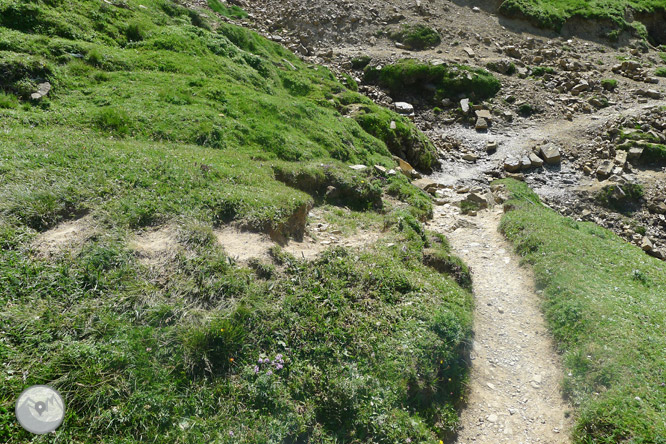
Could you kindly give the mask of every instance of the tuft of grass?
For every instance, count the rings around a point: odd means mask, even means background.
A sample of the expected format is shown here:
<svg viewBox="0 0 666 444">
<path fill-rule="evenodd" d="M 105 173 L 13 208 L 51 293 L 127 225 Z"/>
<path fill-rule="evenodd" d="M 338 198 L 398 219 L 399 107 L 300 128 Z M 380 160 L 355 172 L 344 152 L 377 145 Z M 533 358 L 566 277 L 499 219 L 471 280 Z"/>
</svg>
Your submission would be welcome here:
<svg viewBox="0 0 666 444">
<path fill-rule="evenodd" d="M 439 101 L 444 98 L 456 98 L 463 96 L 481 100 L 493 97 L 501 88 L 500 81 L 486 70 L 460 65 L 435 65 L 422 63 L 413 59 L 402 59 L 396 63 L 388 65 L 379 70 L 373 67 L 367 67 L 365 71 L 365 79 L 369 82 L 376 82 L 389 89 L 392 95 L 399 97 L 409 93 L 417 93 L 428 97 L 432 97 L 434 101 Z M 425 87 L 429 84 L 435 85 L 435 92 Z"/>
<path fill-rule="evenodd" d="M 0 108 L 7 109 L 13 109 L 17 108 L 19 104 L 18 99 L 15 95 L 6 93 L 0 90 Z"/>
<path fill-rule="evenodd" d="M 226 17 L 237 18 L 241 19 L 246 17 L 249 15 L 243 9 L 236 5 L 227 6 L 223 4 L 218 0 L 208 0 L 208 6 L 214 11 Z"/>
<path fill-rule="evenodd" d="M 422 24 L 403 24 L 400 29 L 389 34 L 391 39 L 401 43 L 412 49 L 420 50 L 436 46 L 441 43 L 441 37 L 437 31 Z"/>
<path fill-rule="evenodd" d="M 488 69 L 495 72 L 504 73 L 507 75 L 514 75 L 517 71 L 517 66 L 512 62 L 508 62 L 508 64 L 505 62 L 489 62 L 485 65 Z M 501 66 L 502 63 L 506 66 Z"/>
<path fill-rule="evenodd" d="M 618 81 L 614 79 L 602 79 L 601 81 L 601 85 L 604 89 L 609 91 L 613 91 L 617 88 L 618 84 Z"/>
<path fill-rule="evenodd" d="M 367 56 L 362 56 L 356 57 L 351 59 L 351 64 L 353 69 L 362 69 L 366 67 L 370 62 L 372 59 L 371 57 L 366 55 Z"/>
<path fill-rule="evenodd" d="M 574 443 L 635 441 L 640 442 L 659 442 L 666 433 L 666 425 L 663 420 L 663 401 L 666 397 L 666 386 L 664 379 L 665 357 L 660 351 L 666 347 L 666 339 L 662 333 L 666 317 L 666 303 L 662 295 L 666 293 L 666 267 L 663 262 L 648 256 L 637 247 L 626 242 L 611 232 L 592 223 L 572 221 L 541 205 L 537 196 L 521 181 L 503 180 L 513 195 L 508 205 L 514 209 L 504 215 L 500 229 L 534 268 L 538 285 L 543 291 L 545 316 L 561 350 L 568 375 L 564 382 L 564 391 L 577 408 Z"/>
<path fill-rule="evenodd" d="M 528 117 L 538 112 L 537 108 L 531 104 L 527 103 L 523 103 L 518 106 L 518 113 L 522 116 L 524 117 Z"/>
<path fill-rule="evenodd" d="M 555 69 L 551 67 L 546 67 L 540 66 L 532 69 L 531 74 L 532 72 L 532 76 L 537 77 L 541 77 L 547 74 L 552 75 L 556 74 L 556 73 Z"/>
<path fill-rule="evenodd" d="M 626 212 L 637 207 L 644 194 L 642 186 L 638 184 L 623 184 L 621 185 L 608 185 L 598 192 L 595 198 L 600 204 L 621 212 Z"/>
<path fill-rule="evenodd" d="M 659 77 L 666 77 L 666 67 L 660 67 L 655 70 L 655 75 Z"/>
</svg>

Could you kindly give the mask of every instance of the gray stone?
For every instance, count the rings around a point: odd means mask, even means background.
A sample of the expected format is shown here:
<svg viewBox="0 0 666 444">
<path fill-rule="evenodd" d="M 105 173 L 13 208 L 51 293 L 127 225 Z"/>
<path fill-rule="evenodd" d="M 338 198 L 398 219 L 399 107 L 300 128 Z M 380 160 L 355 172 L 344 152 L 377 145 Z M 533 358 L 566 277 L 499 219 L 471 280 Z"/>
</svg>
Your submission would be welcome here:
<svg viewBox="0 0 666 444">
<path fill-rule="evenodd" d="M 599 166 L 596 171 L 596 174 L 599 179 L 604 179 L 608 177 L 612 174 L 613 164 L 610 160 L 604 160 Z"/>
<path fill-rule="evenodd" d="M 645 96 L 646 96 L 653 99 L 659 99 L 661 98 L 661 94 L 659 91 L 652 89 L 650 90 L 645 91 Z"/>
<path fill-rule="evenodd" d="M 529 156 L 527 155 L 525 155 L 521 157 L 520 161 L 522 170 L 527 170 L 531 168 L 532 167 L 532 163 Z"/>
<path fill-rule="evenodd" d="M 406 102 L 395 102 L 394 105 L 396 110 L 399 114 L 408 115 L 413 115 L 414 113 L 414 106 Z"/>
<path fill-rule="evenodd" d="M 643 236 L 641 243 L 641 247 L 645 252 L 649 252 L 653 250 L 653 245 L 650 239 L 646 236 L 644 238 Z"/>
<path fill-rule="evenodd" d="M 463 50 L 468 56 L 472 58 L 475 57 L 475 54 L 471 47 L 464 47 Z"/>
<path fill-rule="evenodd" d="M 478 131 L 482 131 L 487 130 L 489 125 L 488 124 L 487 120 L 486 120 L 482 118 L 478 118 L 475 125 L 475 129 Z"/>
<path fill-rule="evenodd" d="M 467 114 L 470 110 L 469 101 L 469 99 L 465 98 L 460 101 L 461 110 L 462 108 L 463 113 Z"/>
<path fill-rule="evenodd" d="M 615 163 L 619 166 L 623 168 L 624 168 L 627 162 L 628 153 L 625 151 L 617 151 L 616 154 L 615 159 Z"/>
<path fill-rule="evenodd" d="M 385 174 L 387 173 L 387 169 L 384 167 L 380 165 L 375 165 L 373 166 L 376 172 L 381 174 Z"/>
<path fill-rule="evenodd" d="M 477 118 L 480 118 L 488 120 L 492 120 L 492 115 L 489 110 L 481 109 L 483 110 L 476 110 L 475 113 Z"/>
<path fill-rule="evenodd" d="M 486 148 L 486 152 L 489 154 L 495 153 L 498 147 L 498 146 L 497 142 L 493 141 L 491 141 L 487 143 Z"/>
<path fill-rule="evenodd" d="M 429 179 L 425 178 L 421 178 L 412 182 L 412 184 L 425 191 L 434 193 L 439 187 L 439 184 Z"/>
<path fill-rule="evenodd" d="M 540 157 L 533 153 L 530 153 L 529 156 L 530 162 L 531 160 L 531 165 L 536 168 L 542 167 L 544 162 Z"/>
<path fill-rule="evenodd" d="M 561 154 L 559 148 L 555 144 L 551 143 L 547 143 L 547 144 L 540 147 L 540 155 L 543 160 L 548 164 L 559 164 L 561 160 Z"/>
<path fill-rule="evenodd" d="M 643 148 L 637 147 L 633 147 L 629 149 L 627 158 L 629 159 L 627 160 L 635 160 L 640 158 L 643 152 Z"/>
<path fill-rule="evenodd" d="M 479 205 L 479 207 L 483 209 L 488 207 L 488 199 L 480 194 L 478 193 L 471 193 L 464 199 L 468 202 L 474 203 L 478 205 Z"/>
<path fill-rule="evenodd" d="M 511 157 L 508 158 L 504 160 L 504 168 L 507 172 L 514 173 L 520 171 L 521 165 L 521 163 L 519 159 Z"/>
<path fill-rule="evenodd" d="M 466 153 L 462 156 L 463 160 L 475 162 L 478 160 L 479 156 L 473 153 Z"/>
<path fill-rule="evenodd" d="M 368 168 L 366 165 L 362 165 L 358 164 L 360 165 L 352 165 L 348 167 L 350 168 L 357 171 L 362 171 Z"/>
</svg>

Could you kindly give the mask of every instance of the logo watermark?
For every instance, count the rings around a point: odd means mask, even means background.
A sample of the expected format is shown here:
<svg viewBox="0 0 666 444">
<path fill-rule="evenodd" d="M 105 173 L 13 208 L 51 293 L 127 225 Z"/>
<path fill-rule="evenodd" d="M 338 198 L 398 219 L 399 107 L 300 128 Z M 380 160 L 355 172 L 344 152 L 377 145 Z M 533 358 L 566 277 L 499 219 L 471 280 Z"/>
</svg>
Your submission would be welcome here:
<svg viewBox="0 0 666 444">
<path fill-rule="evenodd" d="M 43 385 L 35 385 L 23 391 L 17 400 L 15 412 L 18 421 L 23 428 L 28 431 L 35 434 L 45 434 L 55 430 L 61 425 L 65 415 L 65 405 L 61 396 L 56 390 L 49 386 Z"/>
</svg>

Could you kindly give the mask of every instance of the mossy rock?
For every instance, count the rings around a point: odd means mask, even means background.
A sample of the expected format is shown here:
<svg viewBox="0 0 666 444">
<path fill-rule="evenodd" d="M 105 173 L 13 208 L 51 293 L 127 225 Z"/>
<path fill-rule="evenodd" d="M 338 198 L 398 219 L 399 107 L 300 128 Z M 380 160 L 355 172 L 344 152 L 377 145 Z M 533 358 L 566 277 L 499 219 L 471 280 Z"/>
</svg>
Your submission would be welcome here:
<svg viewBox="0 0 666 444">
<path fill-rule="evenodd" d="M 438 101 L 445 98 L 456 99 L 462 97 L 467 97 L 477 100 L 484 100 L 496 95 L 501 88 L 501 84 L 499 80 L 486 70 L 462 65 L 454 65 L 422 63 L 414 59 L 403 59 L 394 64 L 388 65 L 380 69 L 369 67 L 365 69 L 365 81 L 377 83 L 389 89 L 393 97 L 402 97 L 406 94 L 417 94 Z"/>
<path fill-rule="evenodd" d="M 405 24 L 397 31 L 391 33 L 390 36 L 391 39 L 403 44 L 411 49 L 420 50 L 436 46 L 441 43 L 441 37 L 437 31 L 422 24 Z"/>
</svg>

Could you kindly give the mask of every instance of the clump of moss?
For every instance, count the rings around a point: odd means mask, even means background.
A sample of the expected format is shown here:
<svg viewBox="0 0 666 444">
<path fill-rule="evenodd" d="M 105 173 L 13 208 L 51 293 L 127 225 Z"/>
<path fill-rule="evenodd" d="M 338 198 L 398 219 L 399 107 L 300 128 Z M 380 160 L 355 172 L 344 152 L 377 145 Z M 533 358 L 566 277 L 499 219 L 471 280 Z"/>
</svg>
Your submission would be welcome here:
<svg viewBox="0 0 666 444">
<path fill-rule="evenodd" d="M 375 82 L 389 89 L 392 95 L 396 97 L 414 93 L 425 96 L 430 96 L 436 101 L 446 98 L 455 99 L 461 97 L 469 97 L 476 100 L 483 100 L 494 96 L 502 88 L 499 80 L 486 70 L 462 65 L 435 65 L 427 63 L 422 63 L 413 59 L 403 59 L 380 70 L 374 67 L 368 67 L 365 71 L 365 80 L 369 82 Z M 428 85 L 434 85 L 434 89 Z"/>
<path fill-rule="evenodd" d="M 351 65 L 353 69 L 362 69 L 366 67 L 370 62 L 372 60 L 370 56 L 359 56 L 361 57 L 352 58 L 351 61 Z"/>
<path fill-rule="evenodd" d="M 441 36 L 433 29 L 421 24 L 415 24 L 413 25 L 407 24 L 402 26 L 399 30 L 391 33 L 390 38 L 407 46 L 412 49 L 420 50 L 436 46 L 441 42 Z"/>
<path fill-rule="evenodd" d="M 617 80 L 613 79 L 603 79 L 601 82 L 601 86 L 606 90 L 611 91 L 615 90 L 617 88 L 618 84 Z"/>
<path fill-rule="evenodd" d="M 612 184 L 604 187 L 597 194 L 595 198 L 600 204 L 609 208 L 622 212 L 630 210 L 638 205 L 644 194 L 642 186 L 638 184 Z"/>
<path fill-rule="evenodd" d="M 557 72 L 551 67 L 546 67 L 540 66 L 532 69 L 532 76 L 537 77 L 541 77 L 545 75 L 546 74 L 553 75 Z"/>
</svg>

